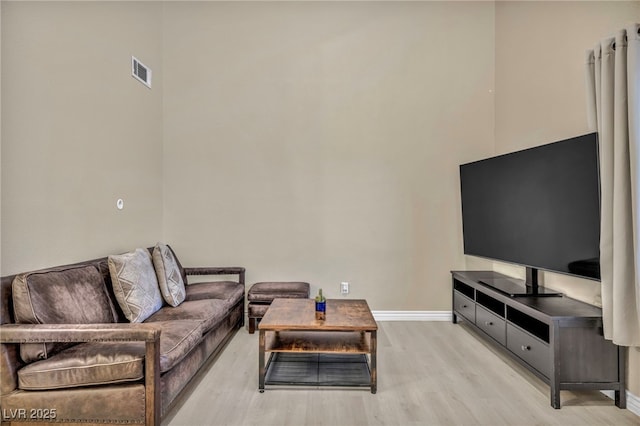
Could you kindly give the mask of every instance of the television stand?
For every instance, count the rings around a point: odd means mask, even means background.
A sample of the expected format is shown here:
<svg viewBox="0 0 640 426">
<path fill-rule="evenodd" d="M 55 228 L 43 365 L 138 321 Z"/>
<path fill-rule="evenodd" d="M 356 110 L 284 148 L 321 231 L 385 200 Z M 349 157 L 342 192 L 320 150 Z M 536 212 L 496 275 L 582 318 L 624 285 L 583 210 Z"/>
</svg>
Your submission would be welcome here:
<svg viewBox="0 0 640 426">
<path fill-rule="evenodd" d="M 453 324 L 461 319 L 481 337 L 503 349 L 507 354 L 550 386 L 550 405 L 558 410 L 561 406 L 560 391 L 574 389 L 611 390 L 615 391 L 615 406 L 626 408 L 625 368 L 626 348 L 620 347 L 605 339 L 602 334 L 602 314 L 601 309 L 565 296 L 551 297 L 512 297 L 509 292 L 486 283 L 507 283 L 511 278 L 493 271 L 452 271 Z"/>
</svg>

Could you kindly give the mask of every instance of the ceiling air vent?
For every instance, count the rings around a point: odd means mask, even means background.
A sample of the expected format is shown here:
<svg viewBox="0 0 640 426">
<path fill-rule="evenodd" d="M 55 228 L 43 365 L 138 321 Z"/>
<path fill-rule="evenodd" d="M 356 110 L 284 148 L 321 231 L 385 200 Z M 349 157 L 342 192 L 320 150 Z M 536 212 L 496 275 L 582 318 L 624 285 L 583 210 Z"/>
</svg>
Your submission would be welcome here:
<svg viewBox="0 0 640 426">
<path fill-rule="evenodd" d="M 147 86 L 147 87 L 151 88 L 151 83 L 152 71 L 138 60 L 138 59 L 132 56 L 132 76 Z"/>
</svg>

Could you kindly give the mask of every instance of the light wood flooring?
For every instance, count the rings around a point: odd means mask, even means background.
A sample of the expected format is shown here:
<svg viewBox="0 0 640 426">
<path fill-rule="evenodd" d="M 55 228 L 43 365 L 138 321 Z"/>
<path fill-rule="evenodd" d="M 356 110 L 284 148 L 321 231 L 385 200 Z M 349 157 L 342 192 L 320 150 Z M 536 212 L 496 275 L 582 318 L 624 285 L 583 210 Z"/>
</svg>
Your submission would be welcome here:
<svg viewBox="0 0 640 426">
<path fill-rule="evenodd" d="M 443 322 L 379 322 L 378 341 L 378 392 L 374 395 L 367 390 L 311 389 L 271 389 L 262 394 L 258 393 L 258 333 L 252 335 L 241 329 L 165 420 L 162 425 L 329 425 L 536 425 L 640 425 L 640 418 L 631 412 L 614 407 L 612 400 L 596 391 L 582 392 L 562 391 L 562 409 L 556 410 L 549 405 L 549 387 L 464 326 Z"/>
</svg>

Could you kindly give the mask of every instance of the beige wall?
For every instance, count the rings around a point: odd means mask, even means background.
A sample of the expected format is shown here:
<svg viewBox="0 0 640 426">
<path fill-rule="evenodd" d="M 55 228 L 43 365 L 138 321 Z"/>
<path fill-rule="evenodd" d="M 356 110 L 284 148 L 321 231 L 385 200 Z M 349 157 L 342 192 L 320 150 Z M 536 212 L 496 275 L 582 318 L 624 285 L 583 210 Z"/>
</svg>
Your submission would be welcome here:
<svg viewBox="0 0 640 426">
<path fill-rule="evenodd" d="M 2 263 L 2 275 L 101 256 L 155 243 L 162 236 L 162 137 L 161 6 L 154 2 L 137 3 L 103 2 L 3 2 L 2 7 Z M 131 77 L 131 54 L 155 70 L 153 90 L 149 90 Z M 116 198 L 125 199 L 125 210 L 116 211 Z"/>
<path fill-rule="evenodd" d="M 495 104 L 496 128 L 496 153 L 508 152 L 587 133 L 586 97 L 584 69 L 584 52 L 605 36 L 633 21 L 640 19 L 640 2 L 508 2 L 496 2 L 496 43 L 495 47 L 496 63 L 496 100 Z M 560 290 L 571 296 L 600 306 L 600 283 L 544 272 L 541 277 L 547 286 Z M 640 395 L 640 350 L 630 349 L 629 364 L 629 390 L 636 395 Z M 497 263 L 494 268 L 515 276 L 522 276 L 525 269 Z M 483 262 L 474 259 L 469 261 L 476 266 Z"/>
<path fill-rule="evenodd" d="M 493 152 L 493 83 L 494 9 L 492 3 L 411 3 L 379 2 L 262 3 L 166 3 L 164 34 L 165 237 L 190 264 L 239 264 L 247 267 L 247 282 L 266 280 L 309 280 L 314 294 L 320 286 L 329 297 L 337 297 L 340 281 L 351 282 L 351 298 L 366 298 L 374 310 L 450 310 L 449 269 L 462 265 L 457 164 Z"/>
</svg>

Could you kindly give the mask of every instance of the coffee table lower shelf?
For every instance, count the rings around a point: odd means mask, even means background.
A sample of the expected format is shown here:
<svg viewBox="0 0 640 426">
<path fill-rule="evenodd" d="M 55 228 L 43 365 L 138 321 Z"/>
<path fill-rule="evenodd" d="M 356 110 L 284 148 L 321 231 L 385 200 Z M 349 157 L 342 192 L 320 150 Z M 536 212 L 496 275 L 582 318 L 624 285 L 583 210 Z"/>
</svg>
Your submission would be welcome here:
<svg viewBox="0 0 640 426">
<path fill-rule="evenodd" d="M 299 386 L 308 387 L 338 387 L 355 388 L 371 386 L 371 376 L 367 354 L 337 354 L 315 353 L 290 353 L 274 352 L 269 358 L 266 368 L 265 385 L 277 387 Z"/>
</svg>

